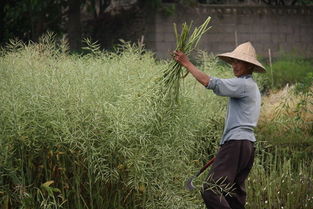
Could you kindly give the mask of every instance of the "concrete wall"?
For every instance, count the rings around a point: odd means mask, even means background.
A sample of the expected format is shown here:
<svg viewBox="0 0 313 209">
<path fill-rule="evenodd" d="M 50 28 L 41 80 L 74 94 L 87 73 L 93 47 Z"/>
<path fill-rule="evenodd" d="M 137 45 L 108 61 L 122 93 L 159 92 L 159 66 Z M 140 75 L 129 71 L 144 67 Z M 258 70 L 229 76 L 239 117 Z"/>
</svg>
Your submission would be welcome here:
<svg viewBox="0 0 313 209">
<path fill-rule="evenodd" d="M 155 51 L 158 57 L 164 58 L 169 56 L 168 53 L 175 48 L 175 38 L 173 32 L 173 21 L 179 25 L 186 21 L 188 24 L 192 19 L 195 25 L 200 25 L 206 18 L 207 16 L 211 16 L 211 24 L 212 28 L 202 39 L 199 48 L 215 54 L 233 50 L 236 45 L 250 40 L 255 47 L 258 55 L 268 57 L 268 49 L 271 49 L 272 55 L 277 56 L 282 52 L 294 52 L 302 56 L 309 57 L 313 57 L 313 6 L 299 7 L 276 7 L 254 6 L 208 6 L 204 5 L 193 8 L 177 8 L 175 13 L 170 16 L 165 16 L 161 14 L 157 14 L 146 30 L 146 39 L 147 47 Z"/>
</svg>

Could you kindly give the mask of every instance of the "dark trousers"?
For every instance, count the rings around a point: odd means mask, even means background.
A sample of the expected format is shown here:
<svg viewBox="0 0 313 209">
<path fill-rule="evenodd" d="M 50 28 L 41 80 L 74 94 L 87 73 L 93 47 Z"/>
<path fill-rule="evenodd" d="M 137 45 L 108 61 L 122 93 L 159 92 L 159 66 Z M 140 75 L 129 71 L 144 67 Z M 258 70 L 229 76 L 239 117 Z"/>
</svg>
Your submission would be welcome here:
<svg viewBox="0 0 313 209">
<path fill-rule="evenodd" d="M 229 185 L 233 186 L 231 196 L 208 189 L 209 185 L 205 183 L 201 192 L 203 199 L 207 209 L 243 209 L 246 201 L 245 181 L 252 167 L 254 159 L 254 155 L 255 149 L 253 143 L 247 140 L 231 140 L 222 145 L 217 153 L 216 158 L 209 173 L 207 180 L 209 182 L 215 183 L 219 183 L 219 181 L 223 180 L 222 185 Z"/>
</svg>

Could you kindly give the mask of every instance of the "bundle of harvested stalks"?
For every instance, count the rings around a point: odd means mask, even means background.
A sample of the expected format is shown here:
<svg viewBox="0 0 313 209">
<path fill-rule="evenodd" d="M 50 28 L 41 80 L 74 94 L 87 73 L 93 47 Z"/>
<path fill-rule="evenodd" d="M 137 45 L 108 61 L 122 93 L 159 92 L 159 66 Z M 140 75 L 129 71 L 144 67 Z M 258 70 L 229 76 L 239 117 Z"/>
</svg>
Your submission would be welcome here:
<svg viewBox="0 0 313 209">
<path fill-rule="evenodd" d="M 203 24 L 199 27 L 195 27 L 194 31 L 191 34 L 192 23 L 189 24 L 183 23 L 181 32 L 182 33 L 178 34 L 176 25 L 174 22 L 174 30 L 176 38 L 176 49 L 188 55 L 196 48 L 203 34 L 207 32 L 211 27 L 208 27 L 211 17 L 208 17 Z M 186 77 L 188 73 L 184 71 L 181 65 L 174 60 L 170 64 L 168 68 L 163 72 L 163 81 L 165 89 L 165 95 L 170 98 L 171 101 L 177 101 L 178 99 L 180 84 L 180 79 Z"/>
</svg>

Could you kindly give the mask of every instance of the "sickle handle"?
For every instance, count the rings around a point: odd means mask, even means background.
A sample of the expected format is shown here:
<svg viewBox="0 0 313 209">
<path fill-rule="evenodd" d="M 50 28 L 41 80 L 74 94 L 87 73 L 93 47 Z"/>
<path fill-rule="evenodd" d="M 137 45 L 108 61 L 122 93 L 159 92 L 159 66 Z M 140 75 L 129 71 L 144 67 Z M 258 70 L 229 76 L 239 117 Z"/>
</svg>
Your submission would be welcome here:
<svg viewBox="0 0 313 209">
<path fill-rule="evenodd" d="M 195 176 L 197 177 L 205 170 L 214 162 L 215 158 L 214 156 L 213 158 L 206 163 Z"/>
</svg>

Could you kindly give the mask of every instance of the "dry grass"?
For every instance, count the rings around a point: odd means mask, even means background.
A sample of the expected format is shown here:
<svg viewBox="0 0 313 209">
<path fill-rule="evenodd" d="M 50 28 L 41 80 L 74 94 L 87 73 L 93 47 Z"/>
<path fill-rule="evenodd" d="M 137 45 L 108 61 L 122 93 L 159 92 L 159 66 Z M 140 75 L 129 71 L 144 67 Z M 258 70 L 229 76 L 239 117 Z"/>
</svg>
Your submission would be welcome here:
<svg viewBox="0 0 313 209">
<path fill-rule="evenodd" d="M 299 111 L 300 105 L 304 101 L 312 100 L 312 96 L 306 96 L 302 94 L 296 94 L 294 91 L 294 86 L 286 85 L 284 89 L 278 90 L 271 90 L 270 93 L 262 98 L 262 106 L 260 118 L 260 122 L 266 122 L 281 118 L 282 116 L 286 116 L 290 118 L 294 118 L 299 115 Z M 305 112 L 304 108 L 302 112 L 300 109 L 301 119 L 305 122 L 313 122 L 313 103 L 305 105 L 307 109 Z M 311 87 L 312 93 L 313 91 L 313 87 Z"/>
</svg>

